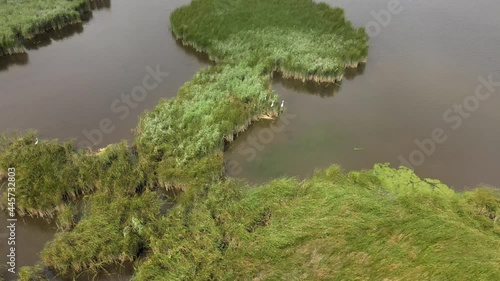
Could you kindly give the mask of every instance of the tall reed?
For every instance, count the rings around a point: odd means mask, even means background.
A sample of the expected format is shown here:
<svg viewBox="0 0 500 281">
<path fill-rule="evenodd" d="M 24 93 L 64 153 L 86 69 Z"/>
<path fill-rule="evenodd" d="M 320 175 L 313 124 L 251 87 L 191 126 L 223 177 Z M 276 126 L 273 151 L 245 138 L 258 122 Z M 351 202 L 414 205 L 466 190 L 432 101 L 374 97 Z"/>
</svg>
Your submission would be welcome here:
<svg viewBox="0 0 500 281">
<path fill-rule="evenodd" d="M 206 53 L 218 62 L 237 63 L 245 62 L 252 66 L 262 64 L 268 72 L 275 70 L 281 71 L 285 76 L 303 80 L 310 80 L 328 82 L 341 80 L 345 67 L 355 67 L 366 60 L 368 47 L 368 38 L 363 28 L 354 28 L 350 22 L 346 20 L 342 9 L 332 8 L 323 3 L 317 4 L 310 0 L 256 0 L 252 1 L 198 0 L 173 12 L 171 18 L 171 24 L 174 34 L 184 43 Z"/>
<path fill-rule="evenodd" d="M 24 52 L 23 42 L 32 38 L 37 35 L 49 30 L 59 29 L 68 25 L 81 22 L 86 14 L 90 12 L 89 0 L 32 0 L 26 1 L 0 0 L 0 18 L 2 19 L 0 23 L 0 56 L 10 54 Z"/>
<path fill-rule="evenodd" d="M 462 193 L 456 193 L 437 180 L 421 179 L 407 168 L 393 169 L 385 165 L 375 165 L 373 169 L 345 174 L 338 166 L 319 171 L 311 178 L 301 182 L 294 179 L 278 179 L 261 186 L 251 188 L 244 183 L 231 180 L 212 185 L 207 191 L 191 193 L 168 214 L 152 226 L 152 252 L 144 263 L 140 264 L 133 280 L 292 280 L 298 278 L 312 280 L 357 280 L 401 279 L 410 280 L 494 280 L 500 273 L 498 262 L 500 258 L 500 193 L 496 190 L 481 188 Z"/>
</svg>

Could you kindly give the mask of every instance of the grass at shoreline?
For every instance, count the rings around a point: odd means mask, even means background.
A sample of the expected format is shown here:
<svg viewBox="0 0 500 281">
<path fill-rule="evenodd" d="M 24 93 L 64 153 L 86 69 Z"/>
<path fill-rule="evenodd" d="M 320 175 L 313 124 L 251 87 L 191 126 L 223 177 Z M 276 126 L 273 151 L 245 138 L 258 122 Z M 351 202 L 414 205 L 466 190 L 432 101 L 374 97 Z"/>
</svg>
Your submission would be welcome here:
<svg viewBox="0 0 500 281">
<path fill-rule="evenodd" d="M 210 67 L 197 73 L 192 80 L 181 87 L 176 99 L 164 100 L 153 110 L 143 115 L 137 128 L 138 135 L 135 141 L 135 145 L 147 174 L 157 174 L 157 179 L 154 183 L 166 188 L 173 188 L 184 189 L 187 185 L 208 184 L 223 177 L 223 163 L 222 155 L 224 147 L 224 141 L 231 142 L 235 135 L 245 130 L 253 122 L 259 120 L 262 115 L 275 116 L 279 113 L 278 105 L 271 109 L 270 105 L 273 101 L 277 104 L 275 92 L 271 91 L 269 77 L 259 75 L 259 71 L 243 65 L 237 66 L 220 66 Z M 157 163 L 154 167 L 149 164 Z"/>
<path fill-rule="evenodd" d="M 18 184 L 27 188 L 18 189 L 20 210 L 29 215 L 57 215 L 60 231 L 41 253 L 41 264 L 63 277 L 72 278 L 83 272 L 97 273 L 110 265 L 133 261 L 136 268 L 134 280 L 330 280 L 334 278 L 346 280 L 422 280 L 491 280 L 500 274 L 498 249 L 500 245 L 500 196 L 489 188 L 456 193 L 436 180 L 420 179 L 407 169 L 396 170 L 379 164 L 370 170 L 345 174 L 337 166 L 318 172 L 314 177 L 303 182 L 292 179 L 279 179 L 255 188 L 243 182 L 224 178 L 223 153 L 224 145 L 262 116 L 278 116 L 277 97 L 270 87 L 270 74 L 278 69 L 284 76 L 316 81 L 334 81 L 342 76 L 345 66 L 353 66 L 366 58 L 367 38 L 363 29 L 355 29 L 345 20 L 342 10 L 304 0 L 234 1 L 228 7 L 223 0 L 194 0 L 191 5 L 176 10 L 172 15 L 172 27 L 176 36 L 210 55 L 219 64 L 200 71 L 179 90 L 177 98 L 161 101 L 158 106 L 141 117 L 133 145 L 115 144 L 97 153 L 78 152 L 72 144 L 41 140 L 37 145 L 34 134 L 4 138 L 0 145 L 0 176 L 7 167 L 14 166 L 19 169 Z M 161 202 L 155 191 L 160 188 L 184 190 L 176 206 L 165 215 L 161 214 Z M 21 280 L 42 280 L 43 267 L 23 267 Z"/>
<path fill-rule="evenodd" d="M 31 39 L 35 36 L 48 30 L 59 29 L 67 25 L 81 22 L 83 14 L 90 11 L 89 0 L 0 0 L 0 18 L 2 19 L 0 25 L 0 56 L 10 54 L 24 52 L 23 41 Z"/>
<path fill-rule="evenodd" d="M 214 185 L 208 191 L 180 204 L 154 226 L 156 237 L 152 238 L 152 254 L 146 262 L 138 267 L 134 280 L 382 280 L 494 280 L 500 273 L 500 224 L 500 201 L 498 191 L 480 189 L 458 194 L 437 181 L 420 179 L 407 169 L 394 170 L 384 165 L 377 165 L 371 170 L 344 174 L 337 166 L 317 172 L 313 178 L 301 182 L 291 179 L 276 180 L 262 186 L 249 188 L 244 182 L 228 181 Z"/>
</svg>

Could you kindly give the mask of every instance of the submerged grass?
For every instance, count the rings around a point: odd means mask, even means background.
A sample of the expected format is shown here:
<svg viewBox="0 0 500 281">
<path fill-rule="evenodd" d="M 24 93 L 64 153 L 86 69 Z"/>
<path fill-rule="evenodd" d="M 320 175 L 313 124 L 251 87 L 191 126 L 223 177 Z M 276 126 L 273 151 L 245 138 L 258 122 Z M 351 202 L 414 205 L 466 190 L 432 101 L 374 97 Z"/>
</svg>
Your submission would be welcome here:
<svg viewBox="0 0 500 281">
<path fill-rule="evenodd" d="M 85 13 L 90 11 L 89 0 L 0 0 L 0 55 L 24 52 L 23 41 L 31 39 L 35 36 L 48 30 L 59 29 L 67 25 L 81 22 Z"/>
<path fill-rule="evenodd" d="M 239 181 L 227 181 L 212 186 L 207 192 L 192 196 L 190 201 L 181 203 L 152 227 L 156 236 L 152 239 L 153 253 L 145 263 L 138 267 L 134 280 L 495 280 L 500 274 L 500 224 L 500 198 L 498 192 L 487 189 L 479 189 L 457 194 L 438 181 L 420 179 L 407 169 L 394 170 L 385 165 L 376 165 L 372 170 L 345 174 L 337 167 L 317 172 L 314 177 L 303 182 L 292 179 L 275 180 L 263 186 L 251 188 Z"/>
</svg>

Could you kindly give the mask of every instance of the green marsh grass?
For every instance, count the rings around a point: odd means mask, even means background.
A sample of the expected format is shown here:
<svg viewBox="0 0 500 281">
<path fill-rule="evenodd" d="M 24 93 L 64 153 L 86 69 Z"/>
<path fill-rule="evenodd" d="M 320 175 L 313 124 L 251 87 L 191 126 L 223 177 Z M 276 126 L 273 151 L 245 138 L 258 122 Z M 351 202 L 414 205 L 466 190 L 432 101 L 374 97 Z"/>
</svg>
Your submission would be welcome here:
<svg viewBox="0 0 500 281">
<path fill-rule="evenodd" d="M 36 145 L 36 134 L 33 132 L 29 132 L 23 135 L 11 134 L 5 134 L 1 136 L 0 147 L 0 174 L 5 175 L 8 168 L 12 167 L 16 168 L 16 207 L 18 213 L 34 216 L 49 217 L 55 213 L 59 205 L 68 200 L 76 199 L 79 194 L 83 192 L 77 183 L 79 170 L 76 164 L 80 155 L 75 150 L 72 142 L 65 142 L 61 143 L 56 140 L 42 141 Z M 2 201 L 2 208 L 6 202 Z"/>
<path fill-rule="evenodd" d="M 40 264 L 37 264 L 33 266 L 24 266 L 20 268 L 18 275 L 18 280 L 21 281 L 48 281 L 49 279 L 45 277 L 45 271 L 44 267 Z"/>
<path fill-rule="evenodd" d="M 250 187 L 241 182 L 230 180 L 214 185 L 206 192 L 191 196 L 191 201 L 180 203 L 154 226 L 156 237 L 152 238 L 152 254 L 137 270 L 133 280 L 495 280 L 500 274 L 500 197 L 497 190 L 477 189 L 458 194 L 437 180 L 421 180 L 411 171 L 405 168 L 396 170 L 384 165 L 377 165 L 371 170 L 345 174 L 336 166 L 318 172 L 310 179 L 300 182 L 293 179 L 278 179 L 259 187 Z"/>
<path fill-rule="evenodd" d="M 95 274 L 107 266 L 133 261 L 138 258 L 140 253 L 148 247 L 148 234 L 146 230 L 147 225 L 155 222 L 160 213 L 160 201 L 156 193 L 147 190 L 139 195 L 129 196 L 125 193 L 110 193 L 99 191 L 84 198 L 85 204 L 82 218 L 71 231 L 58 232 L 55 238 L 46 245 L 40 256 L 44 265 L 54 270 L 62 276 L 74 276 L 79 273 L 86 272 Z"/>
<path fill-rule="evenodd" d="M 85 13 L 90 12 L 89 0 L 0 0 L 0 18 L 2 19 L 0 23 L 0 55 L 24 52 L 23 41 L 31 39 L 35 36 L 49 30 L 59 29 L 68 25 L 81 22 Z"/>
<path fill-rule="evenodd" d="M 342 9 L 330 7 L 323 3 L 317 4 L 310 0 L 270 0 L 234 1 L 230 7 L 224 6 L 225 0 L 193 0 L 190 5 L 182 7 L 174 11 L 171 16 L 171 25 L 174 33 L 184 44 L 193 46 L 198 50 L 206 53 L 217 62 L 236 63 L 246 62 L 249 66 L 263 65 L 268 72 L 281 71 L 284 76 L 304 80 L 331 82 L 342 79 L 345 67 L 355 67 L 366 60 L 368 48 L 368 38 L 363 28 L 354 28 L 350 22 L 346 20 Z"/>
<path fill-rule="evenodd" d="M 148 174 L 156 174 L 157 184 L 166 188 L 174 187 L 183 190 L 187 185 L 206 184 L 222 178 L 223 172 L 223 156 L 224 142 L 232 142 L 235 135 L 243 131 L 252 123 L 260 119 L 263 115 L 275 117 L 278 113 L 278 107 L 270 108 L 272 101 L 277 104 L 275 93 L 271 90 L 269 77 L 261 75 L 260 71 L 244 65 L 220 65 L 205 69 L 196 74 L 192 80 L 181 87 L 176 99 L 164 100 L 153 110 L 143 115 L 138 126 L 135 144 L 141 163 Z"/>
<path fill-rule="evenodd" d="M 20 214 L 57 214 L 60 230 L 40 254 L 42 264 L 63 276 L 74 277 L 83 272 L 97 273 L 110 265 L 134 262 L 136 269 L 134 280 L 385 280 L 493 280 L 500 275 L 500 227 L 500 202 L 497 190 L 484 188 L 458 194 L 437 180 L 421 179 L 407 169 L 392 169 L 385 165 L 377 165 L 371 170 L 344 174 L 338 166 L 319 171 L 312 178 L 302 182 L 292 179 L 279 179 L 257 188 L 240 181 L 224 179 L 223 146 L 258 119 L 278 116 L 277 97 L 270 87 L 272 73 L 279 70 L 284 76 L 306 80 L 333 82 L 341 78 L 345 69 L 365 60 L 367 55 L 367 37 L 363 29 L 357 29 L 345 20 L 343 11 L 307 0 L 272 0 L 236 1 L 228 7 L 220 0 L 195 0 L 189 5 L 176 9 L 171 18 L 173 33 L 186 44 L 206 53 L 219 64 L 202 70 L 179 90 L 177 98 L 161 101 L 157 107 L 141 116 L 133 146 L 129 146 L 124 142 L 112 145 L 97 153 L 78 152 L 70 142 L 42 141 L 35 146 L 35 134 L 2 138 L 0 145 L 0 177 L 10 165 L 22 171 L 18 176 L 19 185 L 31 187 L 18 191 Z M 157 188 L 184 190 L 175 207 L 165 214 L 161 213 L 161 201 L 155 192 Z M 23 272 L 26 276 L 40 274 L 40 268 L 29 267 Z"/>
</svg>

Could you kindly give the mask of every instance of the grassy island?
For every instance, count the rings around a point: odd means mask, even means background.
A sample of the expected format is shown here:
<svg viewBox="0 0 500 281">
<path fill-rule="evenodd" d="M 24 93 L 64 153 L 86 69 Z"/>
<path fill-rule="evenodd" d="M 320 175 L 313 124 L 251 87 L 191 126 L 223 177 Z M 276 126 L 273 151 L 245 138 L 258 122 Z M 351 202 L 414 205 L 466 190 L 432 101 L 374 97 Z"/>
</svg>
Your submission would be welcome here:
<svg viewBox="0 0 500 281">
<path fill-rule="evenodd" d="M 307 0 L 255 0 L 251 1 L 196 0 L 172 13 L 172 32 L 185 44 L 207 53 L 217 64 L 201 71 L 179 89 L 177 98 L 164 100 L 154 109 L 141 116 L 134 142 L 114 144 L 98 152 L 78 148 L 72 143 L 53 140 L 37 140 L 34 133 L 4 135 L 0 140 L 0 179 L 5 179 L 9 167 L 17 168 L 17 210 L 20 215 L 55 217 L 60 230 L 40 254 L 40 264 L 20 270 L 20 280 L 43 280 L 45 268 L 70 279 L 83 272 L 95 273 L 115 264 L 134 262 L 135 280 L 491 280 L 500 275 L 500 225 L 500 196 L 495 189 L 481 188 L 458 194 L 437 180 L 421 179 L 407 168 L 393 169 L 385 165 L 376 165 L 372 170 L 346 173 L 336 166 L 316 173 L 314 177 L 302 182 L 292 179 L 278 179 L 262 186 L 250 186 L 245 182 L 225 178 L 223 160 L 224 146 L 254 122 L 278 116 L 281 110 L 270 82 L 276 70 L 285 76 L 306 80 L 332 82 L 341 79 L 346 67 L 352 67 L 365 60 L 367 55 L 367 37 L 363 29 L 355 29 L 344 17 L 343 11 Z M 183 191 L 175 206 L 166 213 L 159 191 L 167 189 Z M 0 206 L 4 208 L 8 205 L 3 199 Z"/>
<path fill-rule="evenodd" d="M 192 46 L 199 51 L 208 53 L 213 60 L 231 63 L 244 62 L 253 67 L 261 64 L 266 72 L 279 71 L 285 77 L 322 82 L 330 82 L 341 80 L 346 67 L 356 67 L 361 62 L 366 61 L 368 48 L 366 32 L 361 28 L 355 28 L 345 19 L 343 10 L 338 8 L 333 9 L 324 3 L 316 4 L 312 1 L 298 0 L 259 0 L 249 1 L 237 0 L 233 1 L 223 0 L 195 0 L 188 6 L 182 7 L 173 12 L 171 19 L 172 32 L 185 44 Z"/>
<path fill-rule="evenodd" d="M 86 13 L 90 12 L 91 7 L 88 0 L 0 0 L 0 55 L 4 55 L 23 52 L 25 51 L 23 44 L 24 41 L 32 39 L 36 35 L 46 32 L 48 30 L 55 30 L 71 24 L 78 23 L 82 21 Z"/>
</svg>

